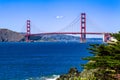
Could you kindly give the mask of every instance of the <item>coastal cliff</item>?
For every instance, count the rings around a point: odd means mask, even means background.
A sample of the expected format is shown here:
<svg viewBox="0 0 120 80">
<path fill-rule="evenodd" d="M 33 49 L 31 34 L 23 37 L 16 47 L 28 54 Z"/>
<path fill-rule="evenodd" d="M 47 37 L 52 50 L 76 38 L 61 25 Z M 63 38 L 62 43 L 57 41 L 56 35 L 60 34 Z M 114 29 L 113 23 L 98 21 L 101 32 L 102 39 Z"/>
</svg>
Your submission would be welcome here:
<svg viewBox="0 0 120 80">
<path fill-rule="evenodd" d="M 20 40 L 24 38 L 25 37 L 21 34 L 7 29 L 0 29 L 0 42 L 17 42 L 22 41 Z"/>
</svg>

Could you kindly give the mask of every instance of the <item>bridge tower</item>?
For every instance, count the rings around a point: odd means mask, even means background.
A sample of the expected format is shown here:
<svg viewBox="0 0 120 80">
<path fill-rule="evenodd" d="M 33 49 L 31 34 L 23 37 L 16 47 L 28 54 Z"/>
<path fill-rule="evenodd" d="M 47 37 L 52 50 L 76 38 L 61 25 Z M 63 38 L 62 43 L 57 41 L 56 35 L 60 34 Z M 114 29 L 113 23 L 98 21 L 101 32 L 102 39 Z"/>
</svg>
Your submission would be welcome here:
<svg viewBox="0 0 120 80">
<path fill-rule="evenodd" d="M 85 42 L 86 40 L 86 13 L 81 13 L 81 27 L 80 25 L 81 33 L 80 40 L 81 42 Z"/>
<path fill-rule="evenodd" d="M 27 33 L 26 31 L 26 42 L 29 42 L 29 37 L 31 33 L 31 26 L 30 22 L 32 21 L 28 20 L 27 19 L 26 29 Z"/>
</svg>

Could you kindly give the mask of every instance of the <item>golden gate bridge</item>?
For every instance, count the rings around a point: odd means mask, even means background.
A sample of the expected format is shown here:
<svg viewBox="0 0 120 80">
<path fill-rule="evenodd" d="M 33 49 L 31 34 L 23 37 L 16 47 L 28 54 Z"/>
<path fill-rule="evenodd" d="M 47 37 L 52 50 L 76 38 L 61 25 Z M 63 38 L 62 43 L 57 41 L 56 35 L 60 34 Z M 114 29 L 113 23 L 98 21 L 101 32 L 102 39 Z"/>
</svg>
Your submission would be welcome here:
<svg viewBox="0 0 120 80">
<path fill-rule="evenodd" d="M 103 38 L 104 43 L 105 42 L 109 41 L 107 40 L 110 39 L 111 35 L 110 37 L 110 33 L 102 32 L 87 32 L 86 29 L 86 13 L 81 13 L 80 17 L 76 19 L 71 23 L 72 25 L 76 25 L 76 23 L 79 23 L 79 30 L 81 31 L 77 32 L 71 32 L 73 31 L 65 32 L 60 31 L 62 32 L 58 31 L 60 32 L 44 32 L 32 34 L 31 31 L 31 21 L 29 20 L 27 20 L 26 29 L 26 36 L 25 34 L 26 38 L 26 42 L 29 42 L 30 41 L 29 38 L 31 36 L 47 35 L 54 34 L 74 34 L 72 35 L 79 34 L 80 36 L 80 42 L 86 42 L 86 35 L 90 34 L 91 35 L 103 35 L 104 37 Z M 71 27 L 71 25 L 70 26 L 66 26 L 68 27 L 63 29 L 68 29 L 66 28 Z"/>
</svg>

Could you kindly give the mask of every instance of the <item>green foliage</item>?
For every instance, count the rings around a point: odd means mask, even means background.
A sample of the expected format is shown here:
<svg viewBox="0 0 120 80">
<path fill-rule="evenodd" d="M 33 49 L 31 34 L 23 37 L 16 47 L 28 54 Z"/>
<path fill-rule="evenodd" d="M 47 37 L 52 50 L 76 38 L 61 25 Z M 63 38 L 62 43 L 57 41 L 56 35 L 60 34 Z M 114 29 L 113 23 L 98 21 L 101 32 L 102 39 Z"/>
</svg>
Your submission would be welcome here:
<svg viewBox="0 0 120 80">
<path fill-rule="evenodd" d="M 69 74 L 65 74 L 61 75 L 58 79 L 55 80 L 81 80 L 80 73 L 81 72 L 78 72 L 77 68 L 70 68 L 69 72 L 67 73 Z"/>
<path fill-rule="evenodd" d="M 96 73 L 95 71 L 94 74 L 97 80 L 99 79 L 100 80 L 115 80 L 115 76 L 116 74 L 120 74 L 120 32 L 117 34 L 112 34 L 112 36 L 118 40 L 118 42 L 110 44 L 104 44 L 98 45 L 100 44 L 90 45 L 91 47 L 89 49 L 91 54 L 92 54 L 94 55 L 90 57 L 82 58 L 85 60 L 89 60 L 90 62 L 84 65 L 83 65 L 85 69 L 89 70 L 92 69 L 97 69 Z"/>
<path fill-rule="evenodd" d="M 111 34 L 113 37 L 119 41 L 120 41 L 120 31 L 117 33 Z"/>
</svg>

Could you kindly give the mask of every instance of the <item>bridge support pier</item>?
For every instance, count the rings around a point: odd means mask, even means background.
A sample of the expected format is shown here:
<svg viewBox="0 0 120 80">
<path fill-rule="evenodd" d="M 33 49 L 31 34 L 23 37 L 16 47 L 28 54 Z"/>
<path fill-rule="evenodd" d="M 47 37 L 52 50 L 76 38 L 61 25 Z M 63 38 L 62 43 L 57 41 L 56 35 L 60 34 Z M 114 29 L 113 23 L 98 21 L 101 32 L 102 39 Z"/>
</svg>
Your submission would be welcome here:
<svg viewBox="0 0 120 80">
<path fill-rule="evenodd" d="M 81 13 L 81 26 L 80 27 L 81 31 L 80 42 L 86 42 L 86 13 Z"/>
<path fill-rule="evenodd" d="M 31 29 L 30 24 L 30 20 L 27 20 L 26 29 L 27 33 L 26 31 L 26 42 L 29 42 L 29 40 Z"/>
<path fill-rule="evenodd" d="M 106 33 L 102 36 L 105 36 L 103 38 L 103 42 L 106 42 L 110 40 L 111 36 L 109 33 Z"/>
</svg>

